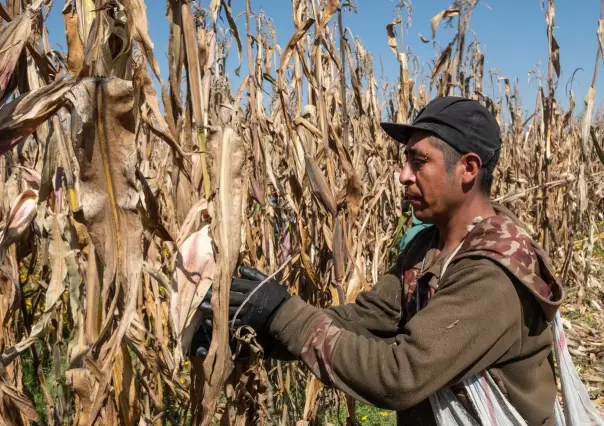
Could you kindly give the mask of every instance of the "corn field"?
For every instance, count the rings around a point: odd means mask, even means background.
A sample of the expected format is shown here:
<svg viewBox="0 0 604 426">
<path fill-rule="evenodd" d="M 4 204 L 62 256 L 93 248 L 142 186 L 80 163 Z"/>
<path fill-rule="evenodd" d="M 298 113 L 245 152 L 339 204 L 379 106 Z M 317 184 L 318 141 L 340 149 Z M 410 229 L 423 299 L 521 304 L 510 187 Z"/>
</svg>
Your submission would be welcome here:
<svg viewBox="0 0 604 426">
<path fill-rule="evenodd" d="M 399 17 L 383 28 L 383 38 L 401 65 L 396 81 L 377 77 L 373 55 L 344 23 L 357 8 L 352 0 L 292 0 L 294 31 L 286 46 L 278 46 L 272 19 L 245 0 L 242 15 L 234 15 L 230 0 L 193 1 L 167 0 L 164 10 L 170 27 L 168 69 L 161 74 L 147 26 L 148 5 L 142 0 L 9 0 L 0 4 L 0 303 L 0 425 L 101 425 L 317 424 L 326 409 L 341 411 L 355 424 L 355 402 L 321 385 L 301 364 L 262 360 L 262 349 L 248 330 L 236 330 L 237 348 L 252 353 L 244 362 L 234 362 L 229 346 L 228 297 L 231 277 L 241 261 L 278 276 L 290 289 L 318 307 L 353 302 L 359 293 L 371 287 L 397 255 L 398 242 L 411 220 L 402 202 L 400 147 L 380 130 L 380 121 L 409 122 L 432 97 L 455 94 L 481 100 L 497 117 L 503 133 L 503 151 L 495 179 L 493 198 L 519 215 L 550 254 L 569 295 L 563 310 L 571 349 L 583 379 L 597 405 L 604 406 L 604 315 L 601 308 L 604 301 L 604 111 L 594 111 L 596 77 L 604 48 L 604 14 L 592 34 L 599 39 L 592 84 L 580 109 L 571 91 L 567 109 L 556 98 L 561 56 L 555 37 L 555 0 L 544 4 L 550 58 L 531 111 L 523 110 L 515 80 L 490 75 L 480 43 L 468 29 L 478 0 L 458 0 L 432 18 L 432 42 L 442 22 L 454 24 L 456 33 L 424 67 L 406 47 L 402 35 L 410 20 L 410 3 L 400 0 L 395 10 Z M 195 309 L 211 286 L 215 329 L 207 359 L 188 356 L 192 335 L 201 320 Z M 45 19 L 50 8 L 62 7 L 67 52 L 51 50 Z M 225 60 L 237 54 L 239 86 L 234 88 Z M 487 84 L 500 96 L 488 97 Z"/>
</svg>

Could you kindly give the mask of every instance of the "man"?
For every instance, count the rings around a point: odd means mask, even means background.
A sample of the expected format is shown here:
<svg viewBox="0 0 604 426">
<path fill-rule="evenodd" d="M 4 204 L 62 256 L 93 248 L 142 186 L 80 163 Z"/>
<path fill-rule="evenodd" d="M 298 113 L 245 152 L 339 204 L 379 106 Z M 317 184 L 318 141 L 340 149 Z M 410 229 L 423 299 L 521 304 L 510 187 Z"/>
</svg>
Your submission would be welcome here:
<svg viewBox="0 0 604 426">
<path fill-rule="evenodd" d="M 377 282 L 372 290 L 360 294 L 355 303 L 320 309 L 307 304 L 299 297 L 291 297 L 279 283 L 271 278 L 258 288 L 265 276 L 254 269 L 241 267 L 241 277 L 233 277 L 230 301 L 231 318 L 247 297 L 235 324 L 252 326 L 273 356 L 302 360 L 320 380 L 356 398 L 382 408 L 396 410 L 399 425 L 435 425 L 429 397 L 440 389 L 450 387 L 471 416 L 477 415 L 460 382 L 465 378 L 486 372 L 491 375 L 503 393 L 529 425 L 552 425 L 556 386 L 551 356 L 552 336 L 550 324 L 562 300 L 563 290 L 554 277 L 547 255 L 526 233 L 512 213 L 490 202 L 492 175 L 498 161 L 501 145 L 499 125 L 489 111 L 476 101 L 457 97 L 442 97 L 432 101 L 419 113 L 412 125 L 382 123 L 385 132 L 404 145 L 407 159 L 399 177 L 406 190 L 405 197 L 419 221 L 434 225 L 419 232 L 408 244 L 393 267 Z M 200 309 L 210 312 L 209 298 Z M 447 271 L 441 274 L 445 262 Z M 203 355 L 206 348 L 196 352 Z"/>
</svg>

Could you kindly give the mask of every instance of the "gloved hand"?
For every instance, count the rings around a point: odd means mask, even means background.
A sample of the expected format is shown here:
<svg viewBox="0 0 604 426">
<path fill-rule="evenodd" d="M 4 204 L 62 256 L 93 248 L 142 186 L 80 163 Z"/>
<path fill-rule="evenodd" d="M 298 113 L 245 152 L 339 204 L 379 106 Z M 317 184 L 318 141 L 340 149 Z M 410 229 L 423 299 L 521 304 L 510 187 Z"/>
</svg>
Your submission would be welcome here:
<svg viewBox="0 0 604 426">
<path fill-rule="evenodd" d="M 201 325 L 194 335 L 190 346 L 189 356 L 198 356 L 204 358 L 207 356 L 211 342 L 213 330 L 213 322 L 212 317 L 203 319 Z M 235 354 L 237 342 L 229 332 L 229 344 L 231 352 Z M 209 298 L 207 302 L 209 305 Z M 205 300 L 201 303 L 205 303 Z"/>
<path fill-rule="evenodd" d="M 270 325 L 277 312 L 290 297 L 289 293 L 280 283 L 273 279 L 267 280 L 250 298 L 242 307 L 243 303 L 251 293 L 267 276 L 252 267 L 241 266 L 240 271 L 241 278 L 237 277 L 232 278 L 229 300 L 229 327 L 230 331 L 244 325 L 251 327 L 256 331 L 258 340 L 265 350 L 265 356 L 277 359 L 288 360 L 294 359 L 292 355 L 269 335 Z M 203 315 L 202 325 L 194 337 L 190 354 L 196 354 L 203 357 L 207 356 L 207 352 L 210 344 L 213 323 L 212 322 L 211 289 L 204 298 L 199 308 Z M 235 353 L 236 340 L 230 333 L 230 341 L 231 351 Z M 235 313 L 240 307 L 242 308 L 234 321 Z"/>
<path fill-rule="evenodd" d="M 241 277 L 232 277 L 231 290 L 229 297 L 229 325 L 231 329 L 246 325 L 252 328 L 259 336 L 264 335 L 268 337 L 271 322 L 279 309 L 290 297 L 289 293 L 280 283 L 273 279 L 267 281 L 258 289 L 259 284 L 268 277 L 254 268 L 243 266 L 239 269 Z M 205 318 L 212 318 L 211 295 L 211 289 L 206 295 L 199 308 Z M 235 319 L 236 312 L 241 308 Z M 249 300 L 245 302 L 249 295 Z"/>
<path fill-rule="evenodd" d="M 193 336 L 189 352 L 189 356 L 199 356 L 203 358 L 207 356 L 211 342 L 213 330 L 213 317 L 211 303 L 212 294 L 211 289 L 205 295 L 199 308 L 202 313 L 202 320 L 201 324 Z M 229 333 L 229 345 L 232 353 L 235 353 L 237 344 L 231 333 Z"/>
<path fill-rule="evenodd" d="M 199 356 L 203 358 L 207 356 L 209 348 L 211 341 L 213 329 L 212 325 L 212 319 L 204 319 L 201 324 L 201 325 L 194 335 L 192 340 L 190 349 L 189 356 Z"/>
<path fill-rule="evenodd" d="M 261 272 L 252 267 L 242 266 L 238 269 L 242 278 L 234 277 L 231 283 L 231 290 L 229 302 L 229 322 L 235 321 L 233 325 L 236 327 L 243 325 L 251 326 L 259 335 L 264 334 L 268 335 L 272 321 L 279 310 L 286 301 L 291 297 L 287 290 L 277 281 L 273 279 L 266 280 L 259 288 L 259 285 L 268 277 Z M 238 309 L 240 309 L 236 319 L 235 315 Z M 245 302 L 248 297 L 250 298 Z"/>
</svg>

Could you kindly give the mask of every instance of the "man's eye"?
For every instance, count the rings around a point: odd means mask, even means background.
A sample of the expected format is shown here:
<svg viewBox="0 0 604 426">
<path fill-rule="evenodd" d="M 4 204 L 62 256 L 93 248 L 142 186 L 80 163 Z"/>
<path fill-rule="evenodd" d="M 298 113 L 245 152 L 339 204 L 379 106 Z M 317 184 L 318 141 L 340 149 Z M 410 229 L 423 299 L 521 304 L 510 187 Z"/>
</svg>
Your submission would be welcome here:
<svg viewBox="0 0 604 426">
<path fill-rule="evenodd" d="M 426 163 L 427 160 L 424 158 L 416 158 L 411 161 L 411 162 L 413 166 L 418 167 L 419 167 Z"/>
</svg>

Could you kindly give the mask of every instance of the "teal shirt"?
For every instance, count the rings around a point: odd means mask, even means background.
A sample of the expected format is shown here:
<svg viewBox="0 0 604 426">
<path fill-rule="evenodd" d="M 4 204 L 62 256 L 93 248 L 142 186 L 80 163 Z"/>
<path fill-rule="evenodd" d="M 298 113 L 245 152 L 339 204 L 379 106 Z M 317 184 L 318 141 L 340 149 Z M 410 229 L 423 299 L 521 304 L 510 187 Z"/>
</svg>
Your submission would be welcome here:
<svg viewBox="0 0 604 426">
<path fill-rule="evenodd" d="M 408 242 L 412 240 L 415 235 L 424 229 L 433 225 L 429 224 L 426 224 L 417 219 L 413 213 L 413 209 L 411 210 L 412 216 L 412 225 L 410 229 L 404 234 L 401 240 L 399 247 L 401 253 L 405 247 L 408 243 Z"/>
</svg>

